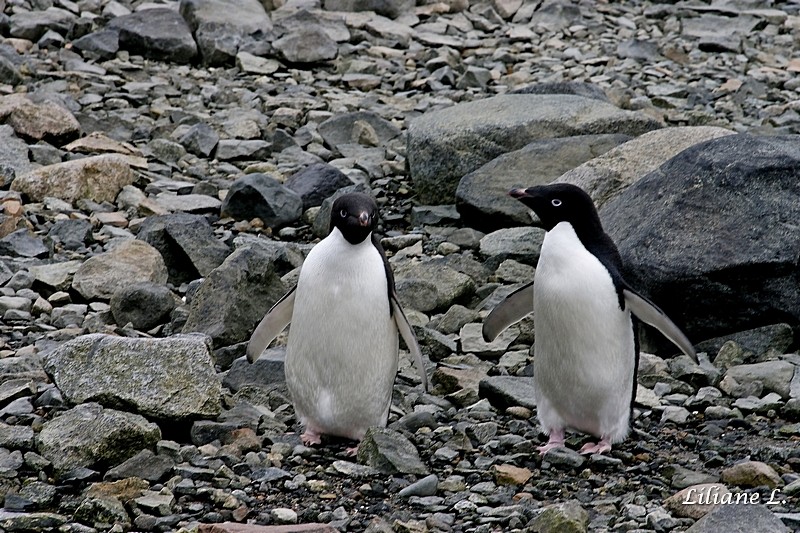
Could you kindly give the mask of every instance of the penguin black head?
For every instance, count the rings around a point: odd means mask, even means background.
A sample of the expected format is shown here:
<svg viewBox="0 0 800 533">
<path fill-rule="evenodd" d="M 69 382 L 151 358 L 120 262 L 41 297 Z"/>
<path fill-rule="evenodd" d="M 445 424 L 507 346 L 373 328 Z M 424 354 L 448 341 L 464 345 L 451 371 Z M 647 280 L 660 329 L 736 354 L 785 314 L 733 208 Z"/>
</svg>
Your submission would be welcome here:
<svg viewBox="0 0 800 533">
<path fill-rule="evenodd" d="M 536 186 L 525 189 L 519 188 L 509 190 L 509 195 L 519 200 L 533 211 L 539 219 L 538 224 L 548 232 L 561 222 L 569 222 L 576 231 L 587 230 L 602 230 L 598 214 L 591 197 L 579 187 L 564 183 Z"/>
<path fill-rule="evenodd" d="M 378 214 L 378 207 L 373 198 L 366 194 L 360 193 L 348 193 L 334 201 L 331 213 L 330 230 L 338 228 L 346 240 L 353 245 L 363 242 L 377 226 Z"/>
</svg>

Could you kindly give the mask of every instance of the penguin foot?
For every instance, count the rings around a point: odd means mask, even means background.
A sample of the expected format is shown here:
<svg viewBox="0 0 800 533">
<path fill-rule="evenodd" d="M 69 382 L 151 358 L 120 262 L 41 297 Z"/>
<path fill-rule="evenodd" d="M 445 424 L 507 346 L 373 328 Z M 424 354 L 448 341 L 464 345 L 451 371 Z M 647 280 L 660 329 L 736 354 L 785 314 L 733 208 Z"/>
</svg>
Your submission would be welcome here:
<svg viewBox="0 0 800 533">
<path fill-rule="evenodd" d="M 587 443 L 583 446 L 579 452 L 581 454 L 587 455 L 598 454 L 602 454 L 606 452 L 609 452 L 612 448 L 611 444 L 605 439 L 601 439 L 597 444 Z"/>
<path fill-rule="evenodd" d="M 550 433 L 548 443 L 544 445 L 537 448 L 541 456 L 545 454 L 552 449 L 560 447 L 564 447 L 564 430 L 555 430 Z"/>
<path fill-rule="evenodd" d="M 321 443 L 321 434 L 311 429 L 307 428 L 304 432 L 300 437 L 302 443 L 307 446 L 317 445 Z"/>
<path fill-rule="evenodd" d="M 344 454 L 349 457 L 354 457 L 357 455 L 358 449 L 358 444 L 357 446 L 351 447 L 346 448 Z"/>
</svg>

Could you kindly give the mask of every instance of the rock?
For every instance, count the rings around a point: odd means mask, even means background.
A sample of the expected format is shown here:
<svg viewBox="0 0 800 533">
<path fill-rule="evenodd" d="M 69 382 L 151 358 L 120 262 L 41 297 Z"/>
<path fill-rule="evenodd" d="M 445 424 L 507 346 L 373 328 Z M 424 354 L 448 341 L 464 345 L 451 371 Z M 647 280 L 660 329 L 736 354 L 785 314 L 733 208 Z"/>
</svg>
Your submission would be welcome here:
<svg viewBox="0 0 800 533">
<path fill-rule="evenodd" d="M 127 460 L 108 471 L 105 476 L 105 480 L 121 480 L 135 478 L 146 480 L 152 483 L 156 483 L 165 478 L 172 470 L 175 465 L 173 459 L 164 455 L 156 455 L 150 449 L 145 449 Z"/>
<path fill-rule="evenodd" d="M 72 41 L 73 48 L 80 51 L 86 57 L 104 60 L 113 58 L 119 50 L 119 32 L 113 29 L 105 29 L 105 28 L 90 33 Z"/>
<path fill-rule="evenodd" d="M 158 250 L 161 254 L 167 267 L 170 281 L 175 284 L 179 284 L 206 276 L 214 269 L 221 265 L 230 252 L 230 248 L 216 237 L 212 228 L 204 216 L 187 214 L 173 214 L 146 218 L 137 235 L 137 239 L 143 240 Z"/>
<path fill-rule="evenodd" d="M 686 423 L 691 414 L 687 409 L 679 406 L 665 406 L 662 412 L 661 423 L 670 422 L 680 425 Z"/>
<path fill-rule="evenodd" d="M 677 489 L 682 489 L 691 486 L 703 484 L 715 483 L 719 481 L 719 477 L 715 475 L 696 471 L 685 468 L 678 465 L 672 465 L 668 467 L 667 473 L 671 475 L 671 486 Z"/>
<path fill-rule="evenodd" d="M 519 335 L 519 328 L 512 326 L 505 330 L 492 342 L 488 343 L 483 339 L 482 328 L 482 324 L 478 323 L 469 323 L 462 327 L 459 335 L 462 353 L 473 353 L 480 356 L 491 357 L 498 357 L 504 354 Z"/>
<path fill-rule="evenodd" d="M 226 346 L 248 340 L 255 327 L 274 303 L 285 294 L 286 288 L 275 269 L 276 254 L 269 253 L 264 248 L 254 245 L 242 247 L 233 252 L 222 264 L 208 275 L 191 301 L 187 322 L 183 328 L 184 333 L 197 331 L 205 334 L 212 338 L 215 347 Z"/>
<path fill-rule="evenodd" d="M 499 263 L 508 259 L 513 259 L 529 265 L 535 265 L 538 261 L 545 232 L 542 228 L 526 227 L 516 227 L 497 230 L 484 236 L 480 241 L 480 253 L 491 258 L 493 262 Z"/>
<path fill-rule="evenodd" d="M 215 416 L 221 412 L 221 388 L 214 371 L 208 344 L 202 336 L 177 336 L 166 338 L 127 338 L 93 334 L 80 337 L 61 345 L 46 356 L 43 366 L 68 401 L 75 403 L 95 401 L 109 407 L 127 407 L 143 415 L 156 419 L 179 420 Z M 155 374 L 152 368 L 160 368 Z"/>
<path fill-rule="evenodd" d="M 205 213 L 216 213 L 219 209 L 222 203 L 216 198 L 203 194 L 189 194 L 183 195 L 167 192 L 163 192 L 156 195 L 155 199 L 155 203 L 165 211 L 170 212 Z"/>
<path fill-rule="evenodd" d="M 694 145 L 711 139 L 734 134 L 731 130 L 717 127 L 703 126 L 687 126 L 666 128 L 645 133 L 603 153 L 575 168 L 566 172 L 555 180 L 556 183 L 569 183 L 579 186 L 590 195 L 598 209 L 626 188 L 684 150 Z"/>
<path fill-rule="evenodd" d="M 521 406 L 531 409 L 535 408 L 534 394 L 535 388 L 534 378 L 530 377 L 502 376 L 491 376 L 481 380 L 479 384 L 479 396 L 489 400 L 492 405 L 501 410 L 514 406 Z"/>
<path fill-rule="evenodd" d="M 359 144 L 359 131 L 366 127 L 375 132 L 375 141 L 379 147 L 399 136 L 401 132 L 399 128 L 391 122 L 382 118 L 373 112 L 369 111 L 357 111 L 333 116 L 319 125 L 318 130 L 327 145 L 334 149 L 339 149 L 340 146 L 350 144 Z"/>
<path fill-rule="evenodd" d="M 0 255 L 29 258 L 40 257 L 48 256 L 49 250 L 44 244 L 42 240 L 28 229 L 20 229 L 0 239 Z"/>
<path fill-rule="evenodd" d="M 236 180 L 230 189 L 222 205 L 222 213 L 239 220 L 248 220 L 259 217 L 268 227 L 279 227 L 291 223 L 299 219 L 302 214 L 303 201 L 297 193 L 281 184 L 273 178 L 265 174 L 256 173 L 246 175 Z"/>
<path fill-rule="evenodd" d="M 95 403 L 86 403 L 78 406 L 45 423 L 37 438 L 37 447 L 40 454 L 52 462 L 54 468 L 61 474 L 78 467 L 105 468 L 117 465 L 134 455 L 144 448 L 152 447 L 161 437 L 161 433 L 157 425 L 148 421 L 142 416 L 105 408 Z"/>
<path fill-rule="evenodd" d="M 34 168 L 30 162 L 28 156 L 29 149 L 25 142 L 15 135 L 13 128 L 8 125 L 0 125 L 0 186 L 4 186 L 10 183 L 18 175 L 26 174 Z"/>
<path fill-rule="evenodd" d="M 61 291 L 67 290 L 71 285 L 73 276 L 81 266 L 83 262 L 77 261 L 67 261 L 60 263 L 56 263 L 34 266 L 29 267 L 29 272 L 32 276 L 34 281 L 42 284 L 49 288 Z"/>
<path fill-rule="evenodd" d="M 241 47 L 252 44 L 272 31 L 272 23 L 261 3 L 257 0 L 181 0 L 179 8 L 180 13 L 187 22 L 195 38 L 204 65 L 214 66 L 232 63 Z"/>
<path fill-rule="evenodd" d="M 379 471 L 384 474 L 407 474 L 428 475 L 427 467 L 421 462 L 417 451 L 413 444 L 399 432 L 386 428 L 370 427 L 358 447 L 358 461 Z"/>
<path fill-rule="evenodd" d="M 713 354 L 720 352 L 724 345 L 730 341 L 734 341 L 742 349 L 753 352 L 757 356 L 761 356 L 770 350 L 774 350 L 780 353 L 785 353 L 792 343 L 794 335 L 790 325 L 783 323 L 755 328 L 700 342 L 696 346 L 697 350 Z"/>
<path fill-rule="evenodd" d="M 765 361 L 767 362 L 734 366 L 728 369 L 725 376 L 736 381 L 738 384 L 748 384 L 757 381 L 762 383 L 765 389 L 777 393 L 784 399 L 788 399 L 790 394 L 790 386 L 797 367 L 786 361 Z"/>
<path fill-rule="evenodd" d="M 88 220 L 74 219 L 57 221 L 53 226 L 48 233 L 48 237 L 58 242 L 65 248 L 71 250 L 80 250 L 93 242 L 92 231 L 92 224 Z"/>
<path fill-rule="evenodd" d="M 421 203 L 452 203 L 458 183 L 462 177 L 502 154 L 520 149 L 534 140 L 602 133 L 634 136 L 661 127 L 656 121 L 637 113 L 620 110 L 609 103 L 573 95 L 507 94 L 460 104 L 425 114 L 410 123 L 407 135 L 407 148 L 409 169 Z"/>
<path fill-rule="evenodd" d="M 147 9 L 112 19 L 107 28 L 118 31 L 120 48 L 135 54 L 139 54 L 149 59 L 160 60 L 182 63 L 190 62 L 197 54 L 197 46 L 192 36 L 191 30 L 181 15 L 173 9 L 157 7 L 152 9 Z"/>
<path fill-rule="evenodd" d="M 263 386 L 273 383 L 280 383 L 285 381 L 284 367 L 285 355 L 285 346 L 267 349 L 254 363 L 250 364 L 244 356 L 235 360 L 223 379 L 222 385 L 235 392 L 248 385 Z"/>
<path fill-rule="evenodd" d="M 689 148 L 640 180 L 605 205 L 600 212 L 606 230 L 618 245 L 624 262 L 627 281 L 655 301 L 692 338 L 708 338 L 756 326 L 783 322 L 788 315 L 800 322 L 800 289 L 796 282 L 796 260 L 800 253 L 800 229 L 782 223 L 800 216 L 800 206 L 786 200 L 800 192 L 800 153 L 795 137 L 757 137 L 746 135 L 731 135 L 705 142 Z M 770 160 L 769 171 L 764 170 L 760 160 Z M 752 265 L 771 265 L 758 270 L 757 276 Z M 725 205 L 726 209 L 713 209 L 712 205 Z"/>
<path fill-rule="evenodd" d="M 431 474 L 421 479 L 402 489 L 398 494 L 400 497 L 407 498 L 413 496 L 423 497 L 427 496 L 431 496 L 436 493 L 439 482 L 438 476 Z"/>
<path fill-rule="evenodd" d="M 509 464 L 502 464 L 493 466 L 495 483 L 500 486 L 507 485 L 524 485 L 534 475 L 529 469 L 517 467 Z"/>
<path fill-rule="evenodd" d="M 222 161 L 267 159 L 272 151 L 272 144 L 266 141 L 257 139 L 250 140 L 230 139 L 226 139 L 218 141 L 215 157 Z"/>
<path fill-rule="evenodd" d="M 572 500 L 562 503 L 549 505 L 530 523 L 531 530 L 537 533 L 586 533 L 589 520 L 588 512 L 577 501 Z"/>
<path fill-rule="evenodd" d="M 273 59 L 263 58 L 244 51 L 239 51 L 236 56 L 236 64 L 243 72 L 260 75 L 269 75 L 274 73 L 280 68 L 281 64 L 277 61 Z"/>
<path fill-rule="evenodd" d="M 313 23 L 297 29 L 284 35 L 272 43 L 273 47 L 288 61 L 292 63 L 315 63 L 336 58 L 338 54 L 338 45 L 326 32 L 322 25 Z"/>
<path fill-rule="evenodd" d="M 528 94 L 551 95 L 575 95 L 607 102 L 609 102 L 608 95 L 598 86 L 590 83 L 580 82 L 567 81 L 563 82 L 541 82 L 532 84 L 512 91 L 512 94 Z M 543 6 L 546 11 L 548 6 Z"/>
<path fill-rule="evenodd" d="M 395 19 L 414 10 L 415 5 L 414 0 L 324 0 L 323 4 L 325 9 L 332 11 L 373 11 L 378 14 L 393 19 Z"/>
<path fill-rule="evenodd" d="M 568 171 L 588 161 L 629 140 L 629 135 L 587 135 L 534 141 L 522 148 L 499 156 L 460 179 L 456 193 L 456 205 L 463 221 L 470 226 L 486 232 L 509 226 L 529 225 L 531 221 L 529 208 L 507 194 L 513 187 L 527 187 L 549 183 Z"/>
<path fill-rule="evenodd" d="M 724 496 L 731 494 L 725 485 L 717 483 L 708 483 L 688 487 L 684 489 L 664 500 L 664 506 L 675 515 L 681 517 L 686 517 L 698 520 L 707 514 L 716 507 Z"/>
<path fill-rule="evenodd" d="M 303 202 L 303 211 L 322 204 L 324 200 L 328 198 L 341 188 L 353 185 L 351 179 L 337 168 L 325 163 L 311 165 L 295 173 L 286 180 L 285 186 L 299 195 Z"/>
<path fill-rule="evenodd" d="M 34 532 L 53 530 L 62 526 L 68 521 L 68 517 L 58 514 L 46 512 L 25 513 L 13 512 L 6 510 L 0 510 L 0 527 L 2 527 L 7 531 Z"/>
<path fill-rule="evenodd" d="M 49 101 L 37 104 L 22 95 L 9 95 L 0 100 L 0 121 L 12 127 L 17 136 L 36 141 L 43 140 L 56 143 L 67 142 L 75 138 L 80 134 L 81 126 L 71 112 L 55 102 Z"/>
<path fill-rule="evenodd" d="M 54 197 L 73 203 L 80 199 L 87 199 L 97 202 L 112 202 L 123 187 L 132 184 L 136 178 L 125 157 L 113 154 L 105 154 L 41 167 L 19 176 L 13 181 L 11 189 L 25 194 L 34 201 L 43 201 L 45 197 Z"/>
<path fill-rule="evenodd" d="M 142 241 L 134 240 L 127 240 L 120 243 L 109 251 L 99 255 L 91 257 L 82 264 L 75 273 L 72 286 L 83 296 L 88 299 L 100 298 L 110 299 L 117 290 L 135 282 L 148 282 L 164 285 L 167 281 L 167 270 L 162 257 L 155 248 Z"/>
<path fill-rule="evenodd" d="M 781 478 L 775 470 L 765 463 L 757 461 L 746 461 L 724 469 L 721 473 L 722 481 L 729 484 L 744 487 L 756 487 L 764 485 L 773 488 L 784 484 Z"/>
<path fill-rule="evenodd" d="M 329 525 L 318 523 L 308 523 L 289 526 L 267 526 L 246 524 L 229 522 L 214 524 L 199 524 L 198 533 L 337 533 L 338 530 Z"/>
<path fill-rule="evenodd" d="M 187 151 L 196 155 L 203 157 L 209 157 L 211 153 L 215 150 L 220 140 L 219 136 L 213 128 L 204 122 L 199 122 L 190 127 L 180 138 L 179 143 L 185 147 Z"/>
<path fill-rule="evenodd" d="M 110 300 L 111 312 L 117 325 L 123 326 L 129 323 L 137 330 L 148 330 L 165 321 L 176 306 L 175 298 L 167 286 L 147 282 L 139 282 L 124 286 L 115 291 Z"/>
<path fill-rule="evenodd" d="M 686 533 L 715 533 L 723 531 L 727 533 L 748 533 L 756 531 L 774 533 L 789 533 L 790 531 L 777 516 L 772 513 L 766 505 L 736 504 L 734 505 L 720 505 L 707 514 L 688 529 Z"/>
<path fill-rule="evenodd" d="M 566 447 L 558 447 L 547 451 L 543 458 L 543 462 L 546 462 L 552 465 L 558 465 L 576 469 L 579 468 L 585 464 L 587 459 L 577 451 Z"/>
<path fill-rule="evenodd" d="M 445 264 L 440 260 L 434 259 L 420 262 L 414 261 L 408 261 L 393 265 L 397 291 L 400 302 L 407 309 L 414 309 L 418 311 L 425 312 L 448 308 L 458 301 L 468 297 L 475 291 L 475 282 L 468 276 Z"/>
<path fill-rule="evenodd" d="M 10 35 L 17 38 L 26 39 L 36 42 L 49 30 L 54 30 L 61 34 L 66 35 L 71 31 L 76 21 L 76 16 L 65 9 L 58 8 L 51 5 L 42 10 L 22 11 L 18 12 L 11 16 L 10 23 Z"/>
</svg>

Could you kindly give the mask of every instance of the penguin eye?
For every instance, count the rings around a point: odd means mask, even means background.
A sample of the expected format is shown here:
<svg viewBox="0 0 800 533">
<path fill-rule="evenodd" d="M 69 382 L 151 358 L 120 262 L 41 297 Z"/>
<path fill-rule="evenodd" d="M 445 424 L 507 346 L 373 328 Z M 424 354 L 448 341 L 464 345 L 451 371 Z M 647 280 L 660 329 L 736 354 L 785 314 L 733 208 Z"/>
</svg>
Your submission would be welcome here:
<svg viewBox="0 0 800 533">
<path fill-rule="evenodd" d="M 562 201 L 559 199 L 553 199 L 551 202 L 551 204 L 555 207 L 559 207 L 561 204 L 562 206 Z"/>
<path fill-rule="evenodd" d="M 346 218 L 348 214 L 348 212 L 344 209 L 340 210 L 340 213 L 339 213 L 342 218 Z"/>
</svg>

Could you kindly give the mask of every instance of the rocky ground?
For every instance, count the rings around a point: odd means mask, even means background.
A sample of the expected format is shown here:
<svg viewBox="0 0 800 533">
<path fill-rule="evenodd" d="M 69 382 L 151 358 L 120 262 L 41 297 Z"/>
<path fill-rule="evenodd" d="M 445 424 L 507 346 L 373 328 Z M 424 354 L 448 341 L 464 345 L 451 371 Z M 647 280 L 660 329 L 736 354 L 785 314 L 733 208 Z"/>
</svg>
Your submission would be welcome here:
<svg viewBox="0 0 800 533">
<path fill-rule="evenodd" d="M 800 531 L 800 371 L 798 365 L 800 219 L 799 4 L 761 1 L 660 2 L 472 1 L 228 0 L 141 1 L 0 0 L 0 497 L 0 531 L 477 531 Z M 533 277 L 543 232 L 527 226 L 527 214 L 504 191 L 557 179 L 578 184 L 589 190 L 629 266 L 627 276 L 681 324 L 700 350 L 700 365 L 678 356 L 645 329 L 631 436 L 606 456 L 580 457 L 581 434 L 568 437 L 569 448 L 542 456 L 531 390 L 533 321 L 527 318 L 489 345 L 480 338 L 481 319 L 504 295 Z M 388 428 L 370 431 L 356 458 L 344 455 L 348 442 L 328 441 L 320 449 L 301 446 L 283 379 L 281 342 L 251 367 L 243 358 L 245 342 L 263 313 L 293 284 L 304 255 L 325 232 L 332 196 L 351 189 L 371 191 L 382 207 L 381 235 L 395 272 L 399 294 L 419 337 L 433 387 L 425 394 L 410 363 L 403 356 Z M 712 505 L 729 497 L 739 505 Z"/>
</svg>

